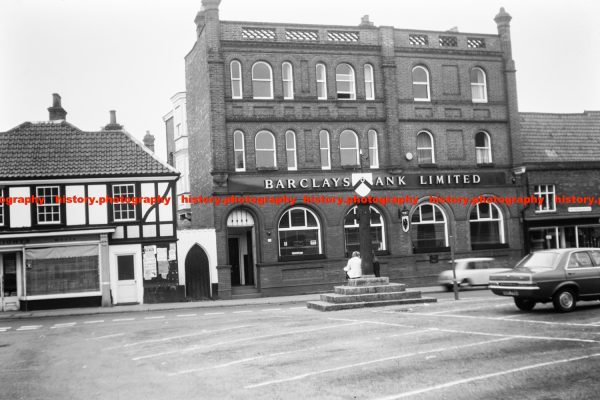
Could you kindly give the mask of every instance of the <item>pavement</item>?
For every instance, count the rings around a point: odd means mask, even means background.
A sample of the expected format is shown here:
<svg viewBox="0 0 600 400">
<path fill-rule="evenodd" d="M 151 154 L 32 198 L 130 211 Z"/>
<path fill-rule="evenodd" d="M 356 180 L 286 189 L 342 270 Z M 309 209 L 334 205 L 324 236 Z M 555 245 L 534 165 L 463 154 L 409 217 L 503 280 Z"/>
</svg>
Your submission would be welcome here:
<svg viewBox="0 0 600 400">
<path fill-rule="evenodd" d="M 245 299 L 223 300 L 212 300 L 150 304 L 119 305 L 107 307 L 64 308 L 60 309 L 29 311 L 18 311 L 0 312 L 0 320 L 45 317 L 53 317 L 87 315 L 120 313 L 135 312 L 147 312 L 165 310 L 192 309 L 197 309 L 219 307 L 232 307 L 248 305 L 255 305 L 268 304 L 273 305 L 313 301 L 320 300 L 320 293 L 312 294 L 288 296 L 266 297 Z M 428 287 L 407 287 L 407 290 L 418 290 L 424 294 L 445 292 L 441 286 L 430 286 Z"/>
</svg>

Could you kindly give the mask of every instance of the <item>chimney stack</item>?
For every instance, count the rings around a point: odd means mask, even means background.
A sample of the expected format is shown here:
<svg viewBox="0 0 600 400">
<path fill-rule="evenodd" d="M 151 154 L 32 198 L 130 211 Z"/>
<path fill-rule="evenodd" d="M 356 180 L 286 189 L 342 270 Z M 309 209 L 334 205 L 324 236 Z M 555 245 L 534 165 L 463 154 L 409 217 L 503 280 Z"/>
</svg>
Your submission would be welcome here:
<svg viewBox="0 0 600 400">
<path fill-rule="evenodd" d="M 153 154 L 155 150 L 154 145 L 155 138 L 154 137 L 151 133 L 150 135 L 150 131 L 147 131 L 145 137 L 144 135 L 143 142 L 144 144 Z"/>
<path fill-rule="evenodd" d="M 110 115 L 110 122 L 104 128 L 104 130 L 122 130 L 123 126 L 117 123 L 116 116 L 116 112 L 115 110 L 111 110 L 109 111 Z"/>
<path fill-rule="evenodd" d="M 61 103 L 61 96 L 55 92 L 52 96 L 53 96 L 53 101 L 52 106 L 47 109 L 49 112 L 49 120 L 51 121 L 62 120 L 66 120 L 66 116 L 67 112 L 62 108 Z"/>
<path fill-rule="evenodd" d="M 369 15 L 364 15 L 361 19 L 360 27 L 374 27 L 374 23 L 369 20 Z"/>
</svg>

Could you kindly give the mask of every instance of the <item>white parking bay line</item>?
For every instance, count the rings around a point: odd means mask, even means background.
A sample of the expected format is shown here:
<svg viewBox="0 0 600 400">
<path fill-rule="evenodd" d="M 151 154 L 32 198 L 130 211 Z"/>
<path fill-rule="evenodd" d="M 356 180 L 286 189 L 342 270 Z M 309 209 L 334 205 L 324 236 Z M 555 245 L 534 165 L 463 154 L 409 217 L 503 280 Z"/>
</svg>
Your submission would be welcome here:
<svg viewBox="0 0 600 400">
<path fill-rule="evenodd" d="M 373 364 L 397 360 L 410 357 L 446 351 L 455 350 L 481 345 L 489 344 L 502 341 L 512 340 L 514 338 L 501 338 L 462 345 L 451 346 L 399 355 L 371 360 L 358 363 L 342 365 L 337 367 L 314 371 L 286 378 L 268 381 L 246 386 L 245 389 L 249 389 L 298 380 L 300 380 L 312 376 L 335 372 L 342 370 L 355 368 Z"/>
<path fill-rule="evenodd" d="M 40 328 L 43 326 L 41 325 L 33 325 L 29 326 L 22 326 L 17 329 L 17 331 L 35 330 Z"/>
<path fill-rule="evenodd" d="M 136 346 L 143 344 L 164 342 L 172 340 L 180 339 L 203 335 L 211 333 L 221 332 L 238 329 L 247 328 L 254 326 L 255 325 L 244 325 L 240 326 L 236 326 L 219 329 L 211 330 L 202 330 L 202 331 L 189 334 L 175 336 L 163 338 L 154 339 L 150 339 L 142 341 L 130 343 L 126 344 L 122 346 L 124 348 Z"/>
<path fill-rule="evenodd" d="M 114 319 L 111 321 L 116 322 L 129 321 L 133 321 L 136 319 L 134 318 L 116 318 L 118 319 Z"/>
<path fill-rule="evenodd" d="M 593 358 L 600 357 L 600 353 L 596 353 L 590 355 L 546 362 L 529 365 L 523 367 L 515 368 L 503 371 L 453 381 L 442 384 L 408 392 L 400 393 L 396 395 L 388 396 L 375 399 L 376 400 L 393 400 L 422 394 L 463 384 L 487 379 L 505 375 L 548 366 Z"/>
<path fill-rule="evenodd" d="M 0 327 L 0 332 L 5 332 L 11 329 L 11 327 Z"/>
<path fill-rule="evenodd" d="M 447 314 L 439 314 L 433 315 L 426 313 L 420 313 L 414 312 L 409 314 L 412 316 L 437 317 L 441 317 L 445 318 L 449 317 L 456 318 L 475 319 L 486 320 L 500 320 L 510 322 L 522 322 L 527 323 L 549 325 L 568 326 L 591 327 L 596 326 L 592 324 L 579 323 L 559 322 L 543 321 L 539 320 L 517 319 L 502 317 L 495 317 L 477 316 L 465 315 L 451 314 L 450 309 Z"/>
<path fill-rule="evenodd" d="M 198 315 L 196 314 L 180 314 L 176 315 L 176 317 L 194 317 Z"/>
<path fill-rule="evenodd" d="M 222 312 L 213 312 L 209 313 L 205 313 L 202 315 L 223 315 L 226 313 Z"/>
<path fill-rule="evenodd" d="M 166 317 L 164 316 L 153 316 L 149 317 L 145 317 L 144 319 L 146 320 L 159 319 L 163 319 Z"/>
<path fill-rule="evenodd" d="M 264 312 L 273 311 L 281 311 L 281 308 L 270 308 L 268 309 L 262 309 L 260 310 Z"/>
<path fill-rule="evenodd" d="M 89 340 L 97 340 L 101 339 L 112 338 L 116 337 L 123 336 L 126 334 L 124 333 L 116 333 L 118 334 L 114 334 L 102 336 L 90 338 L 86 339 Z"/>
<path fill-rule="evenodd" d="M 437 328 L 433 329 L 443 332 L 454 333 L 466 334 L 479 335 L 501 337 L 506 337 L 518 339 L 525 339 L 557 341 L 569 341 L 589 343 L 600 343 L 600 341 L 596 340 L 588 339 L 573 338 L 561 337 L 542 336 L 520 335 L 516 335 L 493 333 L 461 330 L 451 329 Z"/>
<path fill-rule="evenodd" d="M 390 323 L 378 321 L 364 320 L 355 319 L 337 318 L 328 318 L 329 320 L 340 321 L 350 321 L 355 322 L 366 323 L 382 325 L 399 327 L 414 328 L 415 328 L 415 326 L 403 324 Z"/>
<path fill-rule="evenodd" d="M 49 329 L 55 329 L 62 328 L 71 327 L 76 325 L 76 322 L 69 322 L 71 323 L 66 323 L 56 324 Z"/>
<path fill-rule="evenodd" d="M 105 321 L 103 320 L 90 320 L 88 321 L 84 321 L 85 324 L 91 324 L 102 323 Z"/>
<path fill-rule="evenodd" d="M 254 311 L 250 310 L 245 310 L 243 311 L 234 311 L 233 314 L 249 313 L 251 313 Z"/>
</svg>

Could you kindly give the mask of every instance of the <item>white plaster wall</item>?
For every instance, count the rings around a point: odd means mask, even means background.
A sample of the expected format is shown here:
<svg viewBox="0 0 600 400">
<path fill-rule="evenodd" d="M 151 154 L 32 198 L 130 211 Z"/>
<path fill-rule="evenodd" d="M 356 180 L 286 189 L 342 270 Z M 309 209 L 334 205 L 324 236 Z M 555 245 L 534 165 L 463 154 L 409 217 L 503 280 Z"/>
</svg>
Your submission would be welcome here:
<svg viewBox="0 0 600 400">
<path fill-rule="evenodd" d="M 185 260 L 188 253 L 194 244 L 198 244 L 206 252 L 209 262 L 209 268 L 211 280 L 211 283 L 217 283 L 218 279 L 216 266 L 217 264 L 217 257 L 216 234 L 215 229 L 192 229 L 190 230 L 178 230 L 177 233 L 178 240 L 177 244 L 178 258 L 178 268 L 180 284 L 185 284 Z"/>
</svg>

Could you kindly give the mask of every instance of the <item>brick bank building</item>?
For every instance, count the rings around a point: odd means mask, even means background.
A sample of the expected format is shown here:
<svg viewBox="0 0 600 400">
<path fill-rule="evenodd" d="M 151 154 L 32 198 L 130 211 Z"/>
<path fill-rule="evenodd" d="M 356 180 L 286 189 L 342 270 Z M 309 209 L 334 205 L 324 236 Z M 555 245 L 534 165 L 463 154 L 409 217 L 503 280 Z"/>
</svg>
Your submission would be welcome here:
<svg viewBox="0 0 600 400">
<path fill-rule="evenodd" d="M 205 0 L 196 18 L 197 40 L 186 58 L 187 119 L 191 194 L 204 196 L 257 195 L 297 196 L 296 204 L 267 204 L 191 205 L 192 228 L 216 230 L 217 264 L 209 272 L 221 298 L 252 294 L 266 296 L 325 291 L 344 280 L 342 269 L 350 252 L 359 247 L 356 205 L 303 202 L 303 196 L 354 196 L 358 173 L 367 178 L 373 197 L 412 198 L 412 202 L 371 205 L 371 238 L 386 277 L 409 284 L 432 284 L 441 270 L 447 269 L 452 242 L 457 256 L 492 256 L 500 263 L 512 262 L 522 255 L 522 233 L 519 222 L 520 210 L 517 205 L 490 204 L 468 205 L 429 202 L 430 196 L 521 196 L 523 176 L 514 174 L 522 164 L 515 73 L 511 52 L 509 16 L 502 8 L 495 18 L 497 34 L 461 33 L 455 30 L 440 32 L 399 29 L 389 26 L 376 27 L 364 16 L 359 26 L 335 26 L 219 21 L 219 0 Z M 408 230 L 403 229 L 402 216 L 410 220 Z"/>
</svg>

